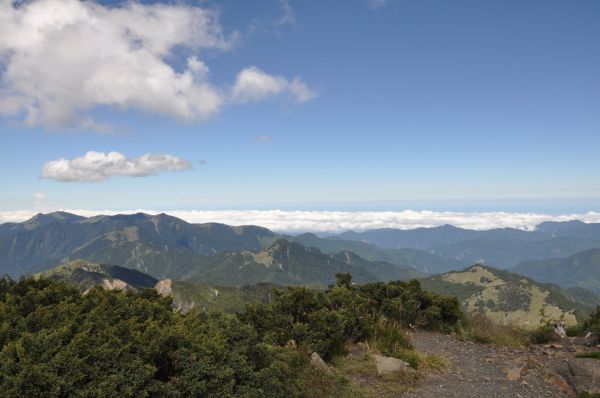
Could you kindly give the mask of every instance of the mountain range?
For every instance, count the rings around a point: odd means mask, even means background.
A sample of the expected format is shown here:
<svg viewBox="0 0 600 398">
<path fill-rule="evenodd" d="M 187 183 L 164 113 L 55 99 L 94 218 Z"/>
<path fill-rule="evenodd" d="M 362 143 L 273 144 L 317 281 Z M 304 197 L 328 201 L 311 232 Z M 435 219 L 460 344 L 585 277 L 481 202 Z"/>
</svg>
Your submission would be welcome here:
<svg viewBox="0 0 600 398">
<path fill-rule="evenodd" d="M 430 228 L 419 228 L 410 230 L 390 229 L 376 229 L 359 232 L 350 231 L 328 237 L 329 239 L 348 240 L 365 242 L 384 249 L 418 249 L 435 255 L 469 264 L 478 263 L 485 263 L 501 269 L 509 269 L 525 261 L 543 260 L 550 258 L 564 258 L 586 250 L 600 248 L 600 224 L 591 224 L 578 221 L 544 222 L 531 231 L 509 228 L 502 228 L 486 230 L 470 230 L 447 225 Z"/>
<path fill-rule="evenodd" d="M 566 288 L 580 287 L 598 292 L 600 269 L 600 224 L 588 224 L 578 221 L 541 223 L 532 231 L 507 228 L 478 231 L 446 226 L 409 230 L 381 229 L 358 232 L 350 231 L 333 236 L 322 237 L 309 233 L 293 236 L 283 235 L 258 226 L 230 226 L 216 223 L 192 224 L 166 214 L 150 215 L 142 213 L 127 215 L 84 217 L 63 212 L 36 215 L 26 222 L 0 224 L 0 272 L 13 277 L 45 271 L 59 264 L 79 259 L 98 264 L 112 264 L 139 271 L 154 278 L 215 284 L 223 286 L 240 286 L 265 282 L 280 284 L 323 286 L 333 282 L 335 273 L 351 272 L 357 282 L 364 282 L 411 278 L 459 270 L 474 263 L 481 263 L 503 269 L 515 267 L 514 271 L 542 282 L 551 282 Z"/>
<path fill-rule="evenodd" d="M 258 251 L 276 239 L 277 235 L 267 229 L 253 226 L 235 227 L 215 223 L 203 224 L 191 224 L 177 218 L 163 214 L 149 215 L 141 213 L 129 215 L 101 216 L 86 218 L 61 212 L 40 214 L 23 223 L 7 223 L 0 225 L 0 272 L 13 276 L 36 273 L 70 260 L 81 259 L 104 264 L 116 264 L 152 275 L 157 278 L 179 277 L 189 272 L 205 257 L 226 250 L 240 251 L 245 250 Z"/>
</svg>

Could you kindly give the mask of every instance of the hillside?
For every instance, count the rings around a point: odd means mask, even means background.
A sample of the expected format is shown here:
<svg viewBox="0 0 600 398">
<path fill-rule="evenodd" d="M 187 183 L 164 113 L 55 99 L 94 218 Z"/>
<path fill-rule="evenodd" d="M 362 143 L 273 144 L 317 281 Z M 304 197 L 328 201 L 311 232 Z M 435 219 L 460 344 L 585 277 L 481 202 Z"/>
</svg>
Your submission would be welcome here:
<svg viewBox="0 0 600 398">
<path fill-rule="evenodd" d="M 372 244 L 383 249 L 418 249 L 445 258 L 471 264 L 476 262 L 489 264 L 502 269 L 511 268 L 526 260 L 539 260 L 556 257 L 564 258 L 582 251 L 600 247 L 600 224 L 588 224 L 578 221 L 540 223 L 534 231 L 527 231 L 511 228 L 503 228 L 487 230 L 470 230 L 447 225 L 429 228 L 418 228 L 409 230 L 391 229 L 375 229 L 362 232 L 349 231 L 328 238 L 340 240 L 349 240 Z"/>
<path fill-rule="evenodd" d="M 600 249 L 594 249 L 581 252 L 567 258 L 556 258 L 538 261 L 528 261 L 520 264 L 513 270 L 521 274 L 543 282 L 553 283 L 565 287 L 580 287 L 594 291 L 596 293 L 600 293 Z"/>
<path fill-rule="evenodd" d="M 302 244 L 308 247 L 315 247 L 327 254 L 334 254 L 346 251 L 352 252 L 369 261 L 384 261 L 393 264 L 412 267 L 423 273 L 428 274 L 443 273 L 451 270 L 462 269 L 468 264 L 462 261 L 443 257 L 420 250 L 407 248 L 408 249 L 383 249 L 366 242 L 349 240 L 321 238 L 314 234 L 310 233 L 306 233 L 294 237 L 293 240 Z"/>
<path fill-rule="evenodd" d="M 141 272 L 114 265 L 106 265 L 93 263 L 83 260 L 75 260 L 55 267 L 49 270 L 33 275 L 37 278 L 42 278 L 65 281 L 79 287 L 84 291 L 94 286 L 98 285 L 109 290 L 129 290 L 136 289 L 153 288 L 158 281 L 154 278 Z"/>
<path fill-rule="evenodd" d="M 173 306 L 180 311 L 185 312 L 193 308 L 202 311 L 222 311 L 228 313 L 236 313 L 243 312 L 247 304 L 268 303 L 274 298 L 274 289 L 283 289 L 283 287 L 271 284 L 262 283 L 255 285 L 246 285 L 238 287 L 232 287 L 218 286 L 201 283 L 196 283 L 180 281 L 175 281 L 169 279 L 158 282 L 155 288 L 158 293 L 165 297 L 171 297 L 173 301 Z"/>
<path fill-rule="evenodd" d="M 65 213 L 53 213 L 44 215 L 40 214 L 25 222 L 0 225 L 0 272 L 14 277 L 43 271 L 63 262 L 76 259 L 83 259 L 97 263 L 116 264 L 141 271 L 157 278 L 179 277 L 188 272 L 200 258 L 228 250 L 241 250 L 258 251 L 276 238 L 276 234 L 266 229 L 252 226 L 234 227 L 215 223 L 195 225 L 165 214 L 149 215 L 140 213 L 130 215 L 100 216 L 85 218 Z"/>
<path fill-rule="evenodd" d="M 461 271 L 451 272 L 441 275 L 421 279 L 423 288 L 441 294 L 450 295 L 458 297 L 464 310 L 469 313 L 479 313 L 484 314 L 494 321 L 503 324 L 514 324 L 529 328 L 534 328 L 539 326 L 541 322 L 547 319 L 564 319 L 567 324 L 572 325 L 577 323 L 578 316 L 588 313 L 592 308 L 593 303 L 577 301 L 585 297 L 580 294 L 572 295 L 556 286 L 537 283 L 523 276 L 481 265 L 476 265 Z"/>
<path fill-rule="evenodd" d="M 226 252 L 217 254 L 207 259 L 182 279 L 187 281 L 204 282 L 225 286 L 238 286 L 261 283 L 271 283 L 285 285 L 325 286 L 334 282 L 336 273 L 351 273 L 358 283 L 386 280 L 410 279 L 419 275 L 417 271 L 409 267 L 396 265 L 384 262 L 370 262 L 352 253 L 346 252 L 331 255 L 327 255 L 314 248 L 308 248 L 285 239 L 279 239 L 266 249 L 259 252 Z"/>
</svg>

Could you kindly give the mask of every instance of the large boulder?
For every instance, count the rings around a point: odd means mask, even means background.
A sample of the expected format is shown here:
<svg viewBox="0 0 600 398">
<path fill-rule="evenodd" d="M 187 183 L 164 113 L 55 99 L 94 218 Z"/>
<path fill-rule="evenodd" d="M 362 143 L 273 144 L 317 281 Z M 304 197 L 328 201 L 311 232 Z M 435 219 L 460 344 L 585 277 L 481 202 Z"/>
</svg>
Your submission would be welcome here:
<svg viewBox="0 0 600 398">
<path fill-rule="evenodd" d="M 413 370 L 408 363 L 396 358 L 383 356 L 375 354 L 374 357 L 378 375 L 383 375 L 404 370 Z"/>
<path fill-rule="evenodd" d="M 600 394 L 600 360 L 589 358 L 573 358 L 568 361 L 569 368 L 573 376 L 572 379 L 578 393 Z"/>
</svg>

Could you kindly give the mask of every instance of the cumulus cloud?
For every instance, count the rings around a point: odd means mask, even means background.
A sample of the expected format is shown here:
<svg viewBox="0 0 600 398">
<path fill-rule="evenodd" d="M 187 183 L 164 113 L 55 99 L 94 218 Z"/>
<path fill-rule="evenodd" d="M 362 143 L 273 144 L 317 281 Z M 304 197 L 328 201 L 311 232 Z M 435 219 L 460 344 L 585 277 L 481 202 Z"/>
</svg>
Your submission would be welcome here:
<svg viewBox="0 0 600 398">
<path fill-rule="evenodd" d="M 332 233 L 350 230 L 359 231 L 376 228 L 390 228 L 409 229 L 421 227 L 432 227 L 447 224 L 451 224 L 460 227 L 481 230 L 504 227 L 511 227 L 526 230 L 533 230 L 535 226 L 544 221 L 565 221 L 577 219 L 586 222 L 600 222 L 600 213 L 594 212 L 575 214 L 554 215 L 534 213 L 483 212 L 475 213 L 453 212 L 415 211 L 408 210 L 397 212 L 376 211 L 366 212 L 318 211 L 247 210 L 209 210 L 174 210 L 166 213 L 192 223 L 218 222 L 233 225 L 259 225 L 279 232 L 296 233 L 305 232 Z M 162 211 L 138 209 L 125 211 L 61 209 L 65 211 L 88 217 L 100 214 L 110 215 L 115 214 L 130 214 L 140 212 L 157 214 Z M 36 211 L 0 211 L 0 222 L 15 221 L 23 221 L 33 216 Z"/>
<path fill-rule="evenodd" d="M 244 103 L 263 100 L 270 97 L 286 94 L 299 103 L 305 102 L 312 99 L 316 96 L 316 92 L 311 89 L 303 82 L 299 79 L 295 78 L 291 81 L 281 76 L 273 76 L 268 74 L 256 67 L 249 67 L 242 70 L 238 75 L 231 92 L 231 97 L 234 102 Z"/>
<path fill-rule="evenodd" d="M 164 171 L 180 171 L 193 169 L 190 161 L 168 154 L 146 154 L 136 158 L 128 158 L 118 152 L 105 153 L 101 152 L 89 151 L 83 156 L 69 160 L 63 158 L 47 162 L 43 166 L 41 177 L 64 182 L 100 182 L 114 176 L 124 176 L 143 177 L 157 174 Z"/>
<path fill-rule="evenodd" d="M 231 97 L 229 87 L 215 87 L 209 80 L 211 70 L 198 56 L 209 50 L 228 51 L 237 36 L 224 34 L 216 11 L 182 3 L 170 4 L 144 4 L 132 1 L 118 6 L 104 6 L 92 1 L 66 0 L 36 0 L 24 2 L 15 0 L 0 0 L 0 115 L 15 118 L 30 126 L 40 125 L 54 127 L 74 126 L 102 131 L 108 128 L 90 119 L 89 112 L 99 106 L 136 109 L 168 116 L 181 120 L 201 120 L 216 114 Z M 311 97 L 309 88 L 299 80 L 289 82 L 278 76 L 271 76 L 262 72 L 260 77 L 278 82 L 280 88 L 252 95 L 242 89 L 244 101 L 264 99 L 269 96 L 290 92 L 301 102 Z M 188 54 L 187 61 L 176 68 L 170 64 L 183 54 Z"/>
</svg>

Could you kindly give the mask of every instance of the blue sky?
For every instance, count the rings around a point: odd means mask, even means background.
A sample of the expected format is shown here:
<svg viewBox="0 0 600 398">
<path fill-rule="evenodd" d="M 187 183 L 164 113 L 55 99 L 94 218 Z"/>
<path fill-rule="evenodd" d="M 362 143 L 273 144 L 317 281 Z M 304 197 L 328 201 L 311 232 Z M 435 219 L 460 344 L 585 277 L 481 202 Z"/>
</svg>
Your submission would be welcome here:
<svg viewBox="0 0 600 398">
<path fill-rule="evenodd" d="M 28 124 L 26 107 L 1 117 L 0 210 L 43 209 L 200 209 L 425 210 L 583 212 L 600 210 L 600 49 L 600 3 L 596 1 L 534 1 L 390 0 L 381 4 L 365 1 L 227 1 L 188 2 L 186 7 L 212 10 L 227 48 L 193 48 L 175 45 L 161 60 L 179 74 L 185 72 L 188 58 L 196 56 L 210 69 L 210 84 L 224 91 L 233 85 L 241 69 L 253 67 L 282 79 L 280 92 L 253 100 L 228 99 L 211 115 L 184 120 L 177 113 L 165 114 L 134 101 L 127 107 L 93 100 L 71 120 L 54 123 L 42 118 Z M 172 155 L 189 162 L 193 170 L 165 171 L 147 177 L 109 176 L 102 182 L 66 182 L 42 177 L 45 162 L 82 157 L 89 151 L 118 152 L 132 159 L 148 153 Z M 24 89 L 6 76 L 11 63 L 0 41 L 1 95 Z M 295 77 L 311 93 L 305 98 L 289 87 Z M 94 131 L 80 122 L 88 117 L 112 132 Z M 128 6 L 118 3 L 99 2 L 105 10 Z M 42 90 L 25 105 L 38 106 Z M 68 56 L 63 73 L 71 73 Z M 165 3 L 176 8 L 182 3 Z"/>
</svg>

